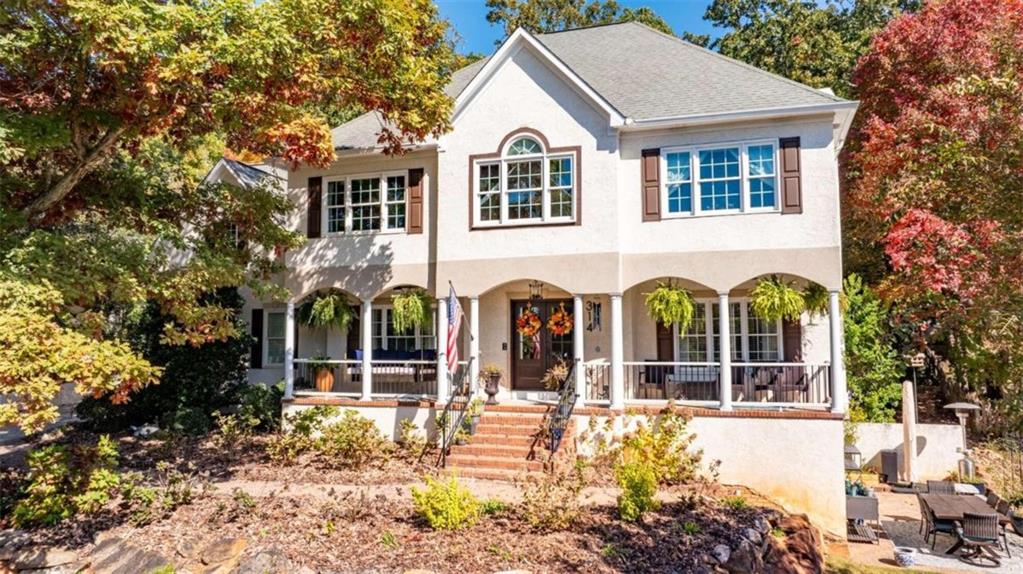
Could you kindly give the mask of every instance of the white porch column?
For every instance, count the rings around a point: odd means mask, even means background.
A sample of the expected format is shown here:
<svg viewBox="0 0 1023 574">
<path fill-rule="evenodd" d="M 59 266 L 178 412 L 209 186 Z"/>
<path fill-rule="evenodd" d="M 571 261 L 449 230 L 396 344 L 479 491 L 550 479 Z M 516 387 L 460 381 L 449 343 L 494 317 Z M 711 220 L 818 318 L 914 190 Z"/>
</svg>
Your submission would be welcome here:
<svg viewBox="0 0 1023 574">
<path fill-rule="evenodd" d="M 718 331 L 719 330 L 720 409 L 726 411 L 732 411 L 732 382 L 731 359 L 730 306 L 727 292 L 718 293 L 719 319 Z"/>
<path fill-rule="evenodd" d="M 611 327 L 612 331 L 611 342 L 611 383 L 610 396 L 612 409 L 624 409 L 624 401 L 625 395 L 623 355 L 624 337 L 622 294 L 610 294 L 611 310 Z"/>
<path fill-rule="evenodd" d="M 437 347 L 437 402 L 442 404 L 447 402 L 450 390 L 449 385 L 447 362 L 448 315 L 447 298 L 438 298 L 437 303 L 437 327 L 436 331 Z"/>
<path fill-rule="evenodd" d="M 846 413 L 848 405 L 848 397 L 844 364 L 843 345 L 843 327 L 840 304 L 840 292 L 832 289 L 829 294 L 830 353 L 831 357 L 832 410 L 837 413 Z"/>
<path fill-rule="evenodd" d="M 362 299 L 360 324 L 361 328 L 362 363 L 361 365 L 362 377 L 361 400 L 370 400 L 372 395 L 372 299 Z"/>
<path fill-rule="evenodd" d="M 583 296 L 578 294 L 573 296 L 573 346 L 576 371 L 576 391 L 577 395 L 576 406 L 583 406 L 587 392 L 588 384 L 585 367 L 585 361 L 583 316 L 584 312 L 583 305 Z"/>
<path fill-rule="evenodd" d="M 286 313 L 285 338 L 285 382 L 284 399 L 292 399 L 294 390 L 294 369 L 295 347 L 295 306 L 294 301 L 290 300 L 287 302 Z"/>
<path fill-rule="evenodd" d="M 477 295 L 469 298 L 470 316 L 470 347 L 469 352 L 470 368 L 468 373 L 471 386 L 474 389 L 478 387 L 478 380 L 480 368 L 480 337 L 479 328 L 480 322 L 479 299 Z"/>
</svg>

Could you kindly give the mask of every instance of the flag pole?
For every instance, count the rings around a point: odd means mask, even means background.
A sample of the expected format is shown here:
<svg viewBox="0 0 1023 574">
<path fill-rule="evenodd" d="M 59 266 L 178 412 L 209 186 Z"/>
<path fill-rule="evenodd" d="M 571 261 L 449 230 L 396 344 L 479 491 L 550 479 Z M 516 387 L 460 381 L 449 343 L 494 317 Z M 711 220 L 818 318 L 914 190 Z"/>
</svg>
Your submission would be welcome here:
<svg viewBox="0 0 1023 574">
<path fill-rule="evenodd" d="M 464 326 L 469 336 L 470 341 L 475 340 L 475 338 L 471 330 L 471 323 L 470 325 L 463 309 L 462 317 L 462 321 L 465 323 Z M 453 284 L 449 279 L 449 285 L 450 291 L 454 292 Z M 456 294 L 457 297 L 457 291 Z"/>
</svg>

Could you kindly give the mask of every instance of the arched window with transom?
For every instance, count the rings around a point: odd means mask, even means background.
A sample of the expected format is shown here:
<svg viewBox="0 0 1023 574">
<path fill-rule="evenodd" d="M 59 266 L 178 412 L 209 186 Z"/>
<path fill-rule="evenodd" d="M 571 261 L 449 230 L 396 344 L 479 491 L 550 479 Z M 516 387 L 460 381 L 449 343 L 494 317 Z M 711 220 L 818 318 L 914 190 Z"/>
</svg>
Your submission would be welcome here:
<svg viewBox="0 0 1023 574">
<path fill-rule="evenodd" d="M 576 221 L 578 196 L 576 167 L 578 148 L 550 148 L 539 134 L 530 132 L 511 137 L 495 155 L 479 156 L 473 162 L 474 178 L 474 227 L 552 223 L 572 223 Z"/>
</svg>

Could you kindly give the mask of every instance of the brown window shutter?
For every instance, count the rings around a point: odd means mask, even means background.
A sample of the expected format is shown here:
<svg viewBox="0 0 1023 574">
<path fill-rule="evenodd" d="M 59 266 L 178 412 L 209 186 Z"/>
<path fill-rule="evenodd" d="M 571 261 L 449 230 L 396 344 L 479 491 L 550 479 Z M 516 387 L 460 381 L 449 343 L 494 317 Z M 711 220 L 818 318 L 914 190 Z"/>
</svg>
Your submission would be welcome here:
<svg viewBox="0 0 1023 574">
<path fill-rule="evenodd" d="M 660 221 L 660 177 L 659 162 L 660 152 L 659 148 L 642 149 L 642 182 L 643 221 Z"/>
<path fill-rule="evenodd" d="M 256 369 L 262 368 L 263 326 L 264 313 L 262 309 L 251 309 L 250 333 L 254 339 L 250 353 L 250 368 Z"/>
<path fill-rule="evenodd" d="M 801 192 L 801 174 L 800 137 L 780 138 L 781 162 L 781 188 L 782 214 L 802 213 Z"/>
<path fill-rule="evenodd" d="M 322 209 L 322 177 L 309 177 L 307 190 L 308 194 L 307 219 L 307 238 L 317 238 L 321 237 Z"/>
<path fill-rule="evenodd" d="M 784 352 L 784 362 L 795 362 L 797 363 L 802 361 L 802 340 L 801 325 L 799 321 L 792 321 L 785 318 L 782 323 L 782 332 Z"/>
<path fill-rule="evenodd" d="M 408 170 L 408 203 L 407 232 L 410 234 L 423 234 L 423 183 L 424 169 L 420 168 L 416 168 Z"/>
<path fill-rule="evenodd" d="M 656 327 L 656 343 L 657 355 L 656 360 L 660 362 L 670 362 L 674 361 L 674 345 L 671 327 L 667 326 L 661 322 L 657 322 Z"/>
</svg>

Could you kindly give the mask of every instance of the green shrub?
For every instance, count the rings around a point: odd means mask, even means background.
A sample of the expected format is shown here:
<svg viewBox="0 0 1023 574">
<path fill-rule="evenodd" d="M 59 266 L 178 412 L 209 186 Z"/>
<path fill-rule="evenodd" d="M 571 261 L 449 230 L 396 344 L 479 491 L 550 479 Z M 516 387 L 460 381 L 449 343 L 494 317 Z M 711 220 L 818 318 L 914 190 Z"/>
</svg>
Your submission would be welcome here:
<svg viewBox="0 0 1023 574">
<path fill-rule="evenodd" d="M 20 527 L 55 524 L 78 514 L 94 514 L 104 507 L 120 484 L 120 475 L 116 472 L 118 457 L 116 445 L 108 436 L 102 436 L 94 446 L 83 445 L 70 449 L 61 445 L 51 445 L 38 448 L 27 454 L 28 483 L 25 489 L 25 496 L 15 504 L 12 515 L 14 523 Z"/>
<path fill-rule="evenodd" d="M 427 441 L 419 427 L 410 419 L 402 419 L 399 424 L 399 437 L 398 442 L 403 452 L 411 457 L 418 457 L 422 455 L 427 445 Z"/>
<path fill-rule="evenodd" d="M 335 407 L 317 406 L 309 409 L 305 409 L 286 415 L 284 422 L 284 428 L 280 429 L 266 444 L 266 453 L 272 463 L 283 466 L 294 464 L 298 457 L 312 448 L 315 444 L 313 435 L 322 430 L 325 420 L 336 415 L 338 411 Z"/>
<path fill-rule="evenodd" d="M 284 382 L 275 385 L 251 384 L 240 386 L 236 392 L 235 400 L 238 405 L 238 415 L 244 420 L 255 421 L 254 430 L 265 432 L 274 432 L 280 429 L 281 423 L 281 400 L 283 396 Z"/>
<path fill-rule="evenodd" d="M 340 420 L 329 425 L 322 429 L 322 433 L 317 442 L 317 447 L 324 461 L 328 464 L 348 468 L 361 468 L 372 462 L 379 461 L 390 455 L 391 443 L 383 437 L 373 421 L 360 415 L 355 410 L 346 410 Z"/>
<path fill-rule="evenodd" d="M 848 307 L 843 317 L 844 339 L 844 352 L 850 399 L 850 414 L 858 420 L 872 422 L 893 422 L 902 398 L 902 386 L 900 381 L 905 372 L 905 365 L 896 348 L 889 306 L 855 274 L 850 274 L 842 284 Z"/>
<path fill-rule="evenodd" d="M 163 314 L 157 303 L 150 303 L 137 321 L 127 327 L 127 336 L 132 348 L 151 363 L 164 369 L 159 384 L 147 386 L 133 393 L 129 402 L 114 405 L 107 397 L 96 399 L 87 396 L 75 409 L 88 427 L 98 431 L 113 432 L 144 424 L 157 423 L 164 429 L 191 435 L 205 434 L 212 426 L 212 413 L 230 407 L 238 388 L 246 384 L 247 364 L 252 342 L 240 313 L 244 301 L 235 288 L 221 290 L 204 298 L 204 302 L 217 304 L 232 311 L 235 328 L 243 335 L 223 341 L 212 341 L 198 346 L 169 344 L 164 340 L 165 326 L 173 321 L 173 317 Z"/>
<path fill-rule="evenodd" d="M 141 473 L 130 473 L 123 476 L 121 486 L 122 506 L 128 509 L 130 522 L 137 526 L 144 526 L 167 516 L 178 507 L 193 502 L 198 481 L 195 477 L 175 469 L 168 462 L 162 461 L 156 464 L 155 485 L 145 485 Z"/>
<path fill-rule="evenodd" d="M 421 517 L 435 530 L 451 530 L 469 527 L 476 523 L 481 513 L 481 505 L 473 494 L 458 482 L 457 478 L 453 476 L 446 481 L 440 481 L 429 476 L 425 476 L 426 488 L 422 490 L 414 486 L 411 491 L 416 512 Z"/>
<path fill-rule="evenodd" d="M 483 501 L 481 505 L 481 514 L 489 516 L 505 513 L 509 508 L 508 504 L 500 500 L 491 498 Z"/>
<path fill-rule="evenodd" d="M 618 498 L 618 511 L 621 519 L 630 522 L 641 520 L 643 515 L 650 510 L 656 510 L 660 505 L 655 499 L 658 482 L 657 475 L 652 465 L 644 461 L 635 460 L 621 463 L 615 467 L 615 478 L 622 491 Z"/>
<path fill-rule="evenodd" d="M 696 477 L 702 458 L 702 451 L 689 451 L 695 436 L 689 433 L 687 428 L 688 418 L 674 412 L 672 404 L 657 418 L 648 418 L 645 424 L 640 423 L 636 431 L 622 439 L 618 455 L 620 461 L 632 461 L 641 462 L 652 469 L 658 482 L 664 484 L 677 484 L 689 482 Z"/>
<path fill-rule="evenodd" d="M 244 438 L 249 437 L 252 433 L 254 428 L 258 425 L 258 421 L 254 419 L 245 418 L 240 414 L 224 414 L 216 411 L 213 415 L 217 428 L 216 434 L 214 438 L 217 445 L 228 450 L 233 450 Z"/>
<path fill-rule="evenodd" d="M 548 474 L 527 483 L 523 491 L 522 511 L 524 519 L 536 530 L 544 532 L 563 530 L 571 526 L 581 512 L 579 496 L 585 484 L 582 467 L 577 465 L 571 469 Z"/>
<path fill-rule="evenodd" d="M 702 531 L 701 527 L 696 522 L 688 521 L 683 524 L 682 529 L 683 533 L 689 536 L 700 534 Z"/>
<path fill-rule="evenodd" d="M 747 508 L 748 504 L 745 498 L 741 496 L 729 496 L 731 497 L 726 497 L 721 501 L 725 506 L 733 510 L 742 510 Z"/>
</svg>

